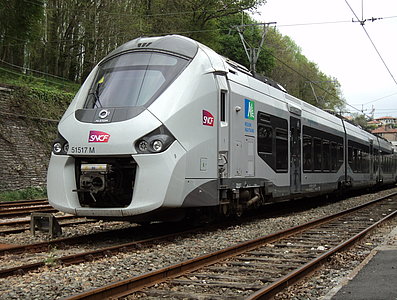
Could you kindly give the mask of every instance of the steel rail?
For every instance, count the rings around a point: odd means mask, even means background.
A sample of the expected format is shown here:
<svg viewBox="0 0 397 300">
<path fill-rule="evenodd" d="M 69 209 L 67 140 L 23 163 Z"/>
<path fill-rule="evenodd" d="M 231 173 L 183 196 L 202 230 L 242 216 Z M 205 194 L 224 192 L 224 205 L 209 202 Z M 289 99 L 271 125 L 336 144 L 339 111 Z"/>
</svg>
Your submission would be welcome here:
<svg viewBox="0 0 397 300">
<path fill-rule="evenodd" d="M 30 224 L 30 219 L 27 219 L 23 220 L 13 221 L 1 222 L 0 220 L 0 227 L 6 227 L 19 226 L 23 225 Z M 84 218 L 84 217 L 75 216 L 71 215 L 66 215 L 68 216 L 57 216 L 56 219 L 59 220 L 69 219 Z"/>
<path fill-rule="evenodd" d="M 114 254 L 124 252 L 129 249 L 135 249 L 146 244 L 150 244 L 159 241 L 173 239 L 176 235 L 192 233 L 191 232 L 197 229 L 174 233 L 173 233 L 151 238 L 122 244 L 103 248 L 99 249 L 76 254 L 59 257 L 56 257 L 54 263 L 67 265 L 78 264 L 83 262 L 90 261 Z M 0 278 L 3 278 L 14 275 L 19 275 L 24 274 L 29 271 L 36 270 L 46 265 L 46 264 L 43 260 L 42 262 L 38 262 L 15 267 L 4 269 L 0 269 Z"/>
<path fill-rule="evenodd" d="M 52 208 L 42 208 L 44 209 L 38 208 L 33 208 L 27 209 L 23 212 L 0 212 L 0 218 L 10 218 L 26 216 L 33 212 L 42 212 L 55 213 L 59 211 L 55 209 L 51 207 Z"/>
<path fill-rule="evenodd" d="M 47 202 L 48 204 L 48 199 L 44 198 L 40 199 L 32 199 L 26 200 L 8 201 L 4 201 L 0 202 L 0 207 L 16 206 L 25 205 L 31 205 L 32 203 L 39 202 Z"/>
<path fill-rule="evenodd" d="M 369 232 L 382 223 L 396 216 L 397 214 L 397 210 L 388 215 L 349 239 L 335 247 L 329 250 L 320 256 L 316 258 L 278 280 L 274 282 L 268 286 L 256 292 L 249 297 L 246 298 L 246 300 L 269 299 L 282 290 L 303 278 L 304 277 L 314 271 L 327 261 L 330 256 L 347 248 L 352 246 L 356 242 L 363 237 Z"/>
<path fill-rule="evenodd" d="M 106 231 L 97 232 L 92 234 L 86 235 L 80 235 L 71 237 L 63 238 L 56 239 L 44 242 L 33 243 L 33 244 L 11 246 L 0 249 L 0 256 L 8 254 L 15 254 L 27 252 L 35 253 L 37 252 L 46 251 L 50 248 L 55 246 L 62 247 L 66 245 L 72 245 L 80 243 L 85 243 L 89 241 L 94 241 L 100 238 L 104 238 L 113 237 L 117 234 L 127 234 L 133 230 L 134 230 L 134 227 L 131 228 L 117 229 Z"/>
<path fill-rule="evenodd" d="M 124 280 L 113 283 L 65 298 L 69 300 L 86 299 L 102 299 L 111 297 L 116 298 L 123 297 L 142 289 L 181 275 L 197 270 L 206 266 L 214 264 L 227 258 L 235 256 L 256 248 L 267 243 L 270 243 L 279 239 L 287 237 L 305 230 L 328 222 L 332 220 L 377 203 L 383 200 L 391 197 L 397 195 L 397 193 L 393 193 L 388 195 L 341 212 L 300 225 L 272 234 L 249 241 L 217 251 L 213 253 L 204 255 L 176 264 Z"/>
<path fill-rule="evenodd" d="M 34 199 L 36 200 L 32 200 L 14 201 L 4 202 L 0 202 L 0 211 L 4 209 L 5 208 L 12 207 L 31 206 L 35 205 L 46 204 L 48 205 L 48 200 L 46 199 Z"/>
<path fill-rule="evenodd" d="M 23 227 L 0 230 L 0 237 L 1 235 L 14 234 L 24 232 L 30 230 L 30 226 L 25 226 Z M 85 224 L 88 223 L 94 223 L 98 221 L 94 220 L 91 220 L 85 219 L 87 220 L 81 220 L 72 222 L 68 222 L 60 223 L 61 227 Z M 30 223 L 30 219 L 29 222 L 28 220 L 26 224 L 28 224 Z M 55 218 L 59 221 L 61 219 L 57 218 Z"/>
<path fill-rule="evenodd" d="M 2 214 L 13 213 L 24 213 L 27 211 L 43 209 L 54 209 L 53 207 L 45 203 L 42 203 L 38 205 L 34 205 L 19 207 L 15 207 L 3 209 L 0 209 L 0 216 L 4 215 Z"/>
</svg>

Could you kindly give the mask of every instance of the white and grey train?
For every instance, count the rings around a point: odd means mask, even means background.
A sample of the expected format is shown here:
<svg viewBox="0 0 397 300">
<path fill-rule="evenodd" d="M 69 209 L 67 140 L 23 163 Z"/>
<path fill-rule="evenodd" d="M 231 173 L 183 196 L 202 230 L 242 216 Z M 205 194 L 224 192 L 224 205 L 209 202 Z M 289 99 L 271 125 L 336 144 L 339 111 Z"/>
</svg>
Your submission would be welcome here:
<svg viewBox="0 0 397 300">
<path fill-rule="evenodd" d="M 113 51 L 94 68 L 78 92 L 58 125 L 58 137 L 54 143 L 48 173 L 48 196 L 50 204 L 58 210 L 76 215 L 97 218 L 119 218 L 143 221 L 176 219 L 191 211 L 205 213 L 216 211 L 222 214 L 240 214 L 246 209 L 281 200 L 305 197 L 396 182 L 396 159 L 390 143 L 356 127 L 349 123 L 290 95 L 279 85 L 269 80 L 259 80 L 253 77 L 246 68 L 228 60 L 202 44 L 182 36 L 173 35 L 161 37 L 140 38 L 130 41 Z"/>
</svg>

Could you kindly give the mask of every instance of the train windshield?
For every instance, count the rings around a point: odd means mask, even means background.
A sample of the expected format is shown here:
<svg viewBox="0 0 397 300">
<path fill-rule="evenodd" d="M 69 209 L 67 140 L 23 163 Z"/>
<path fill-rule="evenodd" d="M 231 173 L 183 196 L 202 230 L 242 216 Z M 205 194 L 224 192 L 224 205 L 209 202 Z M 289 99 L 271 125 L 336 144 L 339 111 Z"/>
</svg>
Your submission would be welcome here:
<svg viewBox="0 0 397 300">
<path fill-rule="evenodd" d="M 98 73 L 89 94 L 84 108 L 117 107 L 143 106 L 152 102 L 167 88 L 186 66 L 189 62 L 187 59 L 162 53 L 148 52 L 134 52 L 121 55 L 107 61 L 99 66 Z"/>
</svg>

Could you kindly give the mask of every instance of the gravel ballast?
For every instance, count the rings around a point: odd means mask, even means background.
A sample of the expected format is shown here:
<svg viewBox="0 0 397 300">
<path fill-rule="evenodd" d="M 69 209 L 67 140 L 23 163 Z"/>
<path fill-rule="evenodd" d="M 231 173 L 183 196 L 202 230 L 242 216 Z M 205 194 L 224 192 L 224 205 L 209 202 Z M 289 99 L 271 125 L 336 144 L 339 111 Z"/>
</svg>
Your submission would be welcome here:
<svg viewBox="0 0 397 300">
<path fill-rule="evenodd" d="M 0 279 L 0 299 L 55 299 L 79 293 L 85 290 L 101 286 L 154 270 L 211 252 L 245 241 L 266 235 L 353 207 L 384 195 L 397 191 L 397 187 L 373 194 L 354 197 L 334 203 L 297 213 L 247 222 L 243 224 L 213 231 L 189 235 L 178 238 L 172 242 L 160 243 L 150 248 L 145 248 L 122 253 L 91 262 L 68 266 L 50 265 L 54 258 L 63 255 L 61 250 L 53 249 L 42 258 L 49 262 L 49 266 L 28 274 Z M 372 241 L 357 247 L 356 253 L 348 254 L 351 250 L 335 256 L 335 262 L 330 261 L 330 266 L 326 266 L 327 272 L 317 275 L 311 280 L 307 280 L 292 287 L 284 293 L 278 295 L 279 299 L 316 299 L 327 294 L 331 288 L 337 285 L 371 250 L 376 244 L 381 242 L 387 232 L 380 231 L 380 235 Z M 86 233 L 92 230 L 109 229 L 107 224 L 98 229 L 99 225 L 85 224 L 80 232 L 79 226 L 71 228 L 67 235 Z M 7 236 L 7 243 L 26 243 L 32 238 L 28 233 Z M 320 240 L 318 246 L 322 246 Z M 7 265 L 11 264 L 8 260 Z"/>
</svg>

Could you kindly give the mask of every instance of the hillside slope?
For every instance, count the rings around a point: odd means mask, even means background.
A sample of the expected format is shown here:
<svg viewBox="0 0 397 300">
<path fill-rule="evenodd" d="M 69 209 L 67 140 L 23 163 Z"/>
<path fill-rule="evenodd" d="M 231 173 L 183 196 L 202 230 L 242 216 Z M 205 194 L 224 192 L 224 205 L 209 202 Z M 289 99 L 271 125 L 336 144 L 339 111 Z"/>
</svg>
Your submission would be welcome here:
<svg viewBox="0 0 397 300">
<path fill-rule="evenodd" d="M 0 192 L 23 189 L 31 187 L 45 187 L 47 168 L 49 160 L 52 140 L 56 137 L 58 121 L 75 94 L 52 86 L 39 83 L 36 79 L 32 79 L 27 83 L 24 77 L 22 81 L 7 74 L 7 79 L 2 72 L 0 76 L 0 157 L 2 168 L 0 172 Z"/>
</svg>

